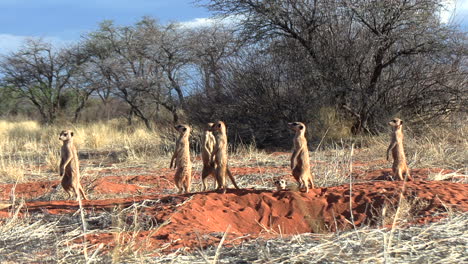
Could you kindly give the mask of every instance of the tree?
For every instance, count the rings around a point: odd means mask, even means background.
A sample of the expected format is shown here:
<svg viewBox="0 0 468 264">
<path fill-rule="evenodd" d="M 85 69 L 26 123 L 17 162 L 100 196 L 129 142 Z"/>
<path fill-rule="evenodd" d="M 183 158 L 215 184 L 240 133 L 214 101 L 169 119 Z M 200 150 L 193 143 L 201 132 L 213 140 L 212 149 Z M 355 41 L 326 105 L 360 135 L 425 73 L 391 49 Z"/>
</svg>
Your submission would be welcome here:
<svg viewBox="0 0 468 264">
<path fill-rule="evenodd" d="M 454 31 L 440 22 L 437 14 L 441 7 L 441 0 L 398 0 L 394 1 L 356 0 L 339 1 L 332 0 L 211 0 L 208 6 L 222 15 L 238 17 L 241 31 L 253 41 L 271 42 L 281 39 L 291 39 L 306 52 L 310 64 L 310 72 L 317 76 L 315 83 L 309 88 L 324 96 L 324 101 L 335 100 L 334 104 L 340 109 L 341 113 L 354 119 L 354 132 L 377 131 L 381 119 L 397 113 L 405 106 L 422 110 L 430 97 L 437 96 L 438 103 L 434 106 L 442 107 L 438 112 L 447 110 L 451 102 L 461 97 L 463 83 L 456 80 L 467 71 L 452 67 L 462 54 L 453 41 Z M 411 62 L 417 61 L 419 65 L 437 64 L 422 75 L 417 73 Z M 451 69 L 451 78 L 442 78 L 440 68 Z M 425 80 L 428 76 L 438 81 L 430 83 Z M 414 87 L 418 87 L 425 93 L 415 93 Z M 445 60 L 436 59 L 443 55 Z"/>
<path fill-rule="evenodd" d="M 212 25 L 205 27 L 193 29 L 190 33 L 189 39 L 190 43 L 190 49 L 192 61 L 199 75 L 199 80 L 198 85 L 209 98 L 213 101 L 221 92 L 223 87 L 222 76 L 221 77 L 223 69 L 227 66 L 226 61 L 233 56 L 240 50 L 244 43 L 235 33 L 231 28 L 225 26 L 220 23 L 219 25 Z"/>
<path fill-rule="evenodd" d="M 26 98 L 36 107 L 40 114 L 44 123 L 52 123 L 56 120 L 60 107 L 60 101 L 64 91 L 69 84 L 72 77 L 78 70 L 84 58 L 80 56 L 74 56 L 71 49 L 54 49 L 50 44 L 40 40 L 35 40 L 31 39 L 26 42 L 24 48 L 17 52 L 2 57 L 0 63 L 0 71 L 3 76 L 2 81 L 6 87 L 13 89 L 18 96 L 22 98 Z"/>
<path fill-rule="evenodd" d="M 129 121 L 133 115 L 141 119 L 150 130 L 151 126 L 150 120 L 160 105 L 170 111 L 173 115 L 173 121 L 177 122 L 179 118 L 177 112 L 184 104 L 183 81 L 183 68 L 189 61 L 185 51 L 183 35 L 174 23 L 164 26 L 158 25 L 153 19 L 144 18 L 133 26 L 118 27 L 109 21 L 102 23 L 99 30 L 90 34 L 87 40 L 88 51 L 91 55 L 91 61 L 94 65 L 93 68 L 103 76 L 97 80 L 101 82 L 98 94 L 108 91 L 125 102 L 129 105 Z"/>
<path fill-rule="evenodd" d="M 189 32 L 178 24 L 172 23 L 162 26 L 156 25 L 153 19 L 145 18 L 138 24 L 139 30 L 142 34 L 142 37 L 148 44 L 146 55 L 151 62 L 160 69 L 160 81 L 158 89 L 154 90 L 148 90 L 148 94 L 153 98 L 155 102 L 170 111 L 173 116 L 173 122 L 177 123 L 179 119 L 178 111 L 186 109 L 184 89 L 187 77 L 188 66 L 191 62 L 191 57 L 189 51 L 189 40 L 187 36 Z M 176 96 L 172 96 L 174 92 Z"/>
</svg>

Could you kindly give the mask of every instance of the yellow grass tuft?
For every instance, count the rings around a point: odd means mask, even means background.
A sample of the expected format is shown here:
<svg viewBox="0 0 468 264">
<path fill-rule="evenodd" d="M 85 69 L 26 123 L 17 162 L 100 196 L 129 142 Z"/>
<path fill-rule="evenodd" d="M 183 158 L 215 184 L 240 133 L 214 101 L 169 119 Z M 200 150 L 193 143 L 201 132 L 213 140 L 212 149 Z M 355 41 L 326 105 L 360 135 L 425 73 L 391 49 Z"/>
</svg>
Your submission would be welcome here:
<svg viewBox="0 0 468 264">
<path fill-rule="evenodd" d="M 130 127 L 122 120 L 117 119 L 106 122 L 100 122 L 89 124 L 65 125 L 61 124 L 53 125 L 42 125 L 35 121 L 23 121 L 15 122 L 0 120 L 0 176 L 0 182 L 20 182 L 29 180 L 24 175 L 29 175 L 37 180 L 39 175 L 57 176 L 60 154 L 60 149 L 62 142 L 57 138 L 61 130 L 68 129 L 74 131 L 74 142 L 79 151 L 120 151 L 128 154 L 123 158 L 119 158 L 119 161 L 128 160 L 135 162 L 151 160 L 162 155 L 166 155 L 167 151 L 174 142 L 170 140 L 161 140 L 169 137 L 161 137 L 159 130 L 151 131 L 147 129 L 142 125 L 137 124 Z"/>
</svg>

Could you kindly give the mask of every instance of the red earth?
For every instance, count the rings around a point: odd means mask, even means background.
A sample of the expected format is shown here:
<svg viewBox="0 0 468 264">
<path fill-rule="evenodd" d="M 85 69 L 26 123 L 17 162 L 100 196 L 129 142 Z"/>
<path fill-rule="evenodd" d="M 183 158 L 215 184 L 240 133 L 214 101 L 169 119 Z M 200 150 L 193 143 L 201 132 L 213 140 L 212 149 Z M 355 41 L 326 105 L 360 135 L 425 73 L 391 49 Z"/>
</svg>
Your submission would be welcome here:
<svg viewBox="0 0 468 264">
<path fill-rule="evenodd" d="M 248 189 L 234 190 L 230 188 L 226 194 L 214 192 L 204 192 L 179 195 L 162 195 L 162 189 L 174 189 L 172 182 L 173 171 L 165 169 L 149 171 L 134 168 L 138 175 L 111 176 L 102 176 L 93 181 L 84 177 L 83 184 L 93 196 L 119 194 L 125 194 L 127 198 L 118 198 L 82 201 L 87 212 L 96 214 L 100 212 L 124 209 L 136 204 L 145 204 L 133 212 L 127 212 L 129 222 L 136 218 L 147 225 L 136 233 L 130 231 L 117 234 L 108 229 L 96 229 L 85 239 L 94 244 L 104 243 L 108 250 L 133 238 L 136 247 L 162 253 L 168 253 L 180 248 L 191 250 L 217 244 L 227 230 L 226 245 L 238 243 L 246 239 L 313 232 L 318 233 L 331 232 L 363 226 L 380 226 L 385 225 L 381 215 L 384 207 L 388 213 L 397 207 L 403 182 L 399 181 L 388 181 L 391 170 L 360 171 L 357 163 L 352 177 L 362 182 L 331 187 L 311 189 L 309 193 Z M 413 169 L 412 174 L 416 181 L 406 183 L 404 196 L 410 205 L 411 219 L 402 219 L 399 224 L 415 224 L 435 221 L 446 214 L 448 210 L 468 212 L 468 184 L 425 180 L 430 172 L 436 173 L 440 171 L 436 169 Z M 79 209 L 76 201 L 37 201 L 59 185 L 59 181 L 0 185 L 0 200 L 11 200 L 13 192 L 16 199 L 23 198 L 30 201 L 23 205 L 19 215 L 34 214 L 71 215 Z M 289 172 L 287 168 L 273 167 L 251 168 L 232 168 L 232 173 L 239 177 L 249 174 L 271 172 L 281 175 Z M 122 169 L 106 169 L 95 173 L 107 175 L 117 175 Z M 11 217 L 11 208 L 0 209 L 0 218 Z"/>
</svg>

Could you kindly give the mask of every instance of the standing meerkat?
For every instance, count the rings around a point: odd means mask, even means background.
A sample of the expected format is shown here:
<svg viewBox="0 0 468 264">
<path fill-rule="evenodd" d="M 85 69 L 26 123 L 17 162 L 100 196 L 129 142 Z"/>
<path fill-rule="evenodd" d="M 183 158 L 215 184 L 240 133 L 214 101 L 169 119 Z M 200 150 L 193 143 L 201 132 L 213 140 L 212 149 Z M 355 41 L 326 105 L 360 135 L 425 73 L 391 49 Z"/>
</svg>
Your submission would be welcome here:
<svg viewBox="0 0 468 264">
<path fill-rule="evenodd" d="M 392 170 L 395 178 L 397 177 L 401 180 L 405 180 L 402 174 L 405 174 L 407 179 L 411 181 L 412 179 L 408 168 L 404 151 L 403 142 L 403 134 L 402 127 L 403 121 L 398 118 L 393 118 L 388 124 L 392 127 L 391 140 L 390 144 L 387 150 L 386 155 L 387 161 L 389 161 L 389 155 L 390 151 L 392 152 L 393 162 Z"/>
<path fill-rule="evenodd" d="M 80 182 L 79 163 L 77 152 L 77 150 L 73 143 L 73 139 L 74 133 L 70 130 L 64 130 L 60 133 L 59 138 L 63 143 L 61 150 L 61 159 L 59 169 L 60 176 L 62 177 L 61 185 L 68 195 L 68 199 L 71 197 L 72 193 L 76 194 L 78 200 L 80 193 L 84 199 L 87 200 L 87 198 Z"/>
<path fill-rule="evenodd" d="M 227 140 L 226 127 L 223 121 L 218 121 L 212 125 L 211 132 L 218 132 L 215 134 L 216 142 L 214 149 L 212 153 L 212 159 L 214 158 L 215 163 L 216 167 L 215 173 L 218 184 L 218 189 L 223 188 L 223 193 L 226 193 L 226 174 L 229 176 L 232 182 L 236 189 L 240 189 L 239 188 L 236 183 L 232 174 L 229 169 L 228 164 L 227 150 L 228 144 Z"/>
<path fill-rule="evenodd" d="M 192 176 L 191 169 L 192 171 L 192 166 L 190 158 L 189 143 L 189 139 L 191 128 L 187 125 L 178 125 L 174 127 L 179 133 L 180 135 L 176 143 L 176 147 L 170 163 L 170 168 L 176 168 L 175 177 L 174 176 L 175 183 L 180 193 L 190 193 L 190 188 Z"/>
<path fill-rule="evenodd" d="M 314 188 L 313 178 L 310 169 L 310 163 L 307 142 L 305 135 L 306 126 L 300 122 L 294 122 L 292 123 L 288 123 L 289 128 L 295 132 L 295 136 L 293 140 L 294 145 L 294 149 L 291 158 L 291 167 L 293 176 L 299 184 L 299 189 L 304 189 L 307 193 L 309 190 L 309 182 L 312 188 Z"/>
<path fill-rule="evenodd" d="M 213 123 L 207 123 L 202 140 L 202 148 L 201 157 L 203 162 L 202 177 L 203 191 L 206 191 L 207 187 L 207 177 L 212 175 L 215 181 L 214 182 L 215 188 L 217 183 L 215 173 L 215 163 L 213 159 L 212 155 L 216 142 L 216 140 L 211 130 Z"/>
</svg>

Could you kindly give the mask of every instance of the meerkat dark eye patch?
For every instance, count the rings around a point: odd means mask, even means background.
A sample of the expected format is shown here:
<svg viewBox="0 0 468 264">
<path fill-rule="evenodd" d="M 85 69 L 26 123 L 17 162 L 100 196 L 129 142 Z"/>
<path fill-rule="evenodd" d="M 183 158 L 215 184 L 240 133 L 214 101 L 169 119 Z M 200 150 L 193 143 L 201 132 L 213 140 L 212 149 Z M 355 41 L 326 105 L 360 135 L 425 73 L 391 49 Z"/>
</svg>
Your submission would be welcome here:
<svg viewBox="0 0 468 264">
<path fill-rule="evenodd" d="M 397 122 L 394 118 L 394 120 L 391 121 L 395 123 Z"/>
</svg>

